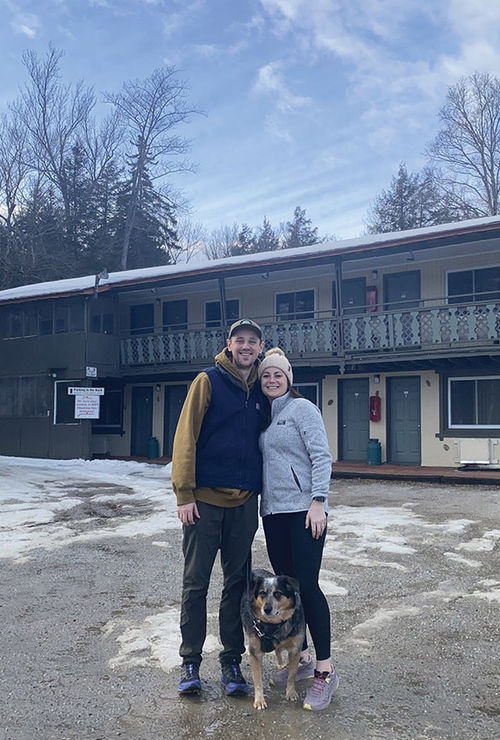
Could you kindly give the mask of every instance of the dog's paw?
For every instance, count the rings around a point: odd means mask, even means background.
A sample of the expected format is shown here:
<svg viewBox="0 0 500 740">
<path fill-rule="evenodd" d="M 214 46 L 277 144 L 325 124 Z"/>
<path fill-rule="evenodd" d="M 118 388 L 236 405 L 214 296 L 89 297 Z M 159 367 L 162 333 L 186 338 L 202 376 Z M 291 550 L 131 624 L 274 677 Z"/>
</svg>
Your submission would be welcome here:
<svg viewBox="0 0 500 740">
<path fill-rule="evenodd" d="M 260 710 L 266 709 L 267 708 L 267 704 L 263 696 L 261 697 L 255 697 L 253 705 L 255 709 Z"/>
<path fill-rule="evenodd" d="M 287 700 L 292 701 L 297 701 L 298 699 L 298 695 L 296 690 L 294 686 L 291 690 L 287 688 L 286 692 L 286 696 Z"/>
</svg>

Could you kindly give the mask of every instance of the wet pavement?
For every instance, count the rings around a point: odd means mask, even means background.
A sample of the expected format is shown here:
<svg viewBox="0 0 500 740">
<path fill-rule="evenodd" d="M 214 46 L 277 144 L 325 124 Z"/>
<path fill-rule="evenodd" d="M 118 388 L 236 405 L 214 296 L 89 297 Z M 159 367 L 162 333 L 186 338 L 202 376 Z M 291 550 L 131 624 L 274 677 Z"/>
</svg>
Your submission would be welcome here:
<svg viewBox="0 0 500 740">
<path fill-rule="evenodd" d="M 51 523 L 33 522 L 38 531 L 37 546 L 0 559 L 0 690 L 0 736 L 3 740 L 199 738 L 389 738 L 489 738 L 500 737 L 499 712 L 500 495 L 497 487 L 341 480 L 332 485 L 330 522 L 321 581 L 331 606 L 335 661 L 341 684 L 329 709 L 315 714 L 285 700 L 283 688 L 265 688 L 268 710 L 255 712 L 251 698 L 226 698 L 220 686 L 217 656 L 217 604 L 221 586 L 220 569 L 217 563 L 209 596 L 209 637 L 201 671 L 205 691 L 198 697 L 178 698 L 178 615 L 181 586 L 181 531 L 172 520 L 175 508 L 170 500 L 166 524 L 149 533 L 147 525 L 158 506 L 158 498 L 141 495 L 121 482 L 83 485 L 78 489 L 57 481 L 59 496 L 75 499 Z M 255 566 L 269 567 L 261 531 L 254 548 Z M 50 548 L 50 538 L 57 538 L 56 525 L 79 535 Z M 274 668 L 271 655 L 265 659 L 265 678 Z M 243 670 L 250 679 L 249 658 L 243 657 Z M 125 520 L 133 528 L 129 531 L 117 529 Z M 299 694 L 302 698 L 307 687 L 299 683 Z"/>
</svg>

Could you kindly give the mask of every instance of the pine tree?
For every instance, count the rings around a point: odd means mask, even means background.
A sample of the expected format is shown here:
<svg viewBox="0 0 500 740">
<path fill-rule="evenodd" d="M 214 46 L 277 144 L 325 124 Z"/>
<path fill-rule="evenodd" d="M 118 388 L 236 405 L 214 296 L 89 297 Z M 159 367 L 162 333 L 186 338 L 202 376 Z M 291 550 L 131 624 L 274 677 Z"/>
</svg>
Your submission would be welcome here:
<svg viewBox="0 0 500 740">
<path fill-rule="evenodd" d="M 437 176 L 431 169 L 427 168 L 418 173 L 408 173 L 406 163 L 400 163 L 397 175 L 393 176 L 389 189 L 381 192 L 376 198 L 374 204 L 369 213 L 366 224 L 368 233 L 382 233 L 409 230 L 453 221 L 457 219 L 457 211 L 453 208 L 446 195 L 442 190 Z"/>
<path fill-rule="evenodd" d="M 280 242 L 278 237 L 272 228 L 268 219 L 264 216 L 263 225 L 259 230 L 259 234 L 256 241 L 255 250 L 256 252 L 273 251 L 280 249 Z"/>
<path fill-rule="evenodd" d="M 285 224 L 284 243 L 284 247 L 289 248 L 310 246 L 319 242 L 318 231 L 317 227 L 312 228 L 311 224 L 311 220 L 306 218 L 305 210 L 297 206 L 294 211 L 293 220 Z"/>
</svg>

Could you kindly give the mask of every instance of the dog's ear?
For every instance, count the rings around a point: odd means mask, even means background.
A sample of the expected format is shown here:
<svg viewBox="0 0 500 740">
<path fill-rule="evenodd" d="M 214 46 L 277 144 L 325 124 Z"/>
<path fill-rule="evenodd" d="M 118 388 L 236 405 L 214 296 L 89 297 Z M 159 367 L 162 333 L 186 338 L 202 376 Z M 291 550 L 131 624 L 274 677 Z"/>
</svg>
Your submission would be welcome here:
<svg viewBox="0 0 500 740">
<path fill-rule="evenodd" d="M 249 593 L 256 597 L 261 587 L 263 579 L 262 577 L 252 573 L 251 581 L 250 579 L 249 583 L 248 588 Z"/>
<path fill-rule="evenodd" d="M 287 576 L 282 576 L 283 579 L 286 584 L 289 591 L 294 593 L 299 593 L 300 591 L 300 585 L 298 581 L 294 578 L 286 575 Z"/>
</svg>

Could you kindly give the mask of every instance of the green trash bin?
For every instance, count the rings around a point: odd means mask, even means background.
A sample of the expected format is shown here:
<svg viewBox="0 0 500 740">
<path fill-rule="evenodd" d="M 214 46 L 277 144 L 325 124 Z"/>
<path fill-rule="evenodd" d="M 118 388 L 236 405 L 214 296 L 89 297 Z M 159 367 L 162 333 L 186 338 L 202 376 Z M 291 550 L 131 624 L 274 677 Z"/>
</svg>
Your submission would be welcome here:
<svg viewBox="0 0 500 740">
<path fill-rule="evenodd" d="M 151 437 L 148 442 L 148 458 L 154 459 L 159 457 L 159 445 L 157 437 Z"/>
<path fill-rule="evenodd" d="M 369 439 L 367 450 L 367 463 L 370 465 L 381 465 L 381 445 L 378 439 Z"/>
</svg>

